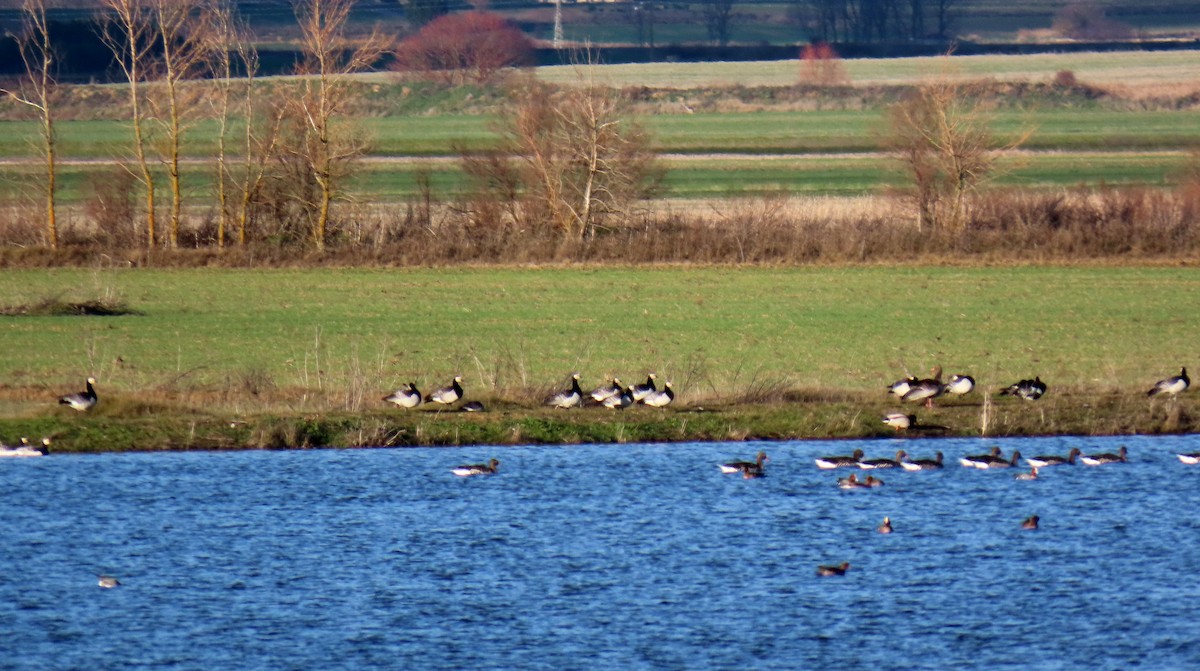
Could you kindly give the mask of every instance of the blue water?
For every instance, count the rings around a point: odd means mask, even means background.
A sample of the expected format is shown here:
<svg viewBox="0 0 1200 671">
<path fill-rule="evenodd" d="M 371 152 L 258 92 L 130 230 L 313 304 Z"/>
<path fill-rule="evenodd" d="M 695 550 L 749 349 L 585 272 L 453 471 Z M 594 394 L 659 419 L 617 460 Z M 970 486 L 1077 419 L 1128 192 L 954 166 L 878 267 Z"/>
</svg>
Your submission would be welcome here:
<svg viewBox="0 0 1200 671">
<path fill-rule="evenodd" d="M 1200 437 L 1163 438 L 824 442 L 67 455 L 0 462 L 0 623 L 0 668 L 6 669 L 812 669 L 1199 669 L 1200 467 L 1182 465 L 1173 453 L 1200 451 Z M 957 467 L 957 457 L 994 444 L 1030 454 L 1112 451 L 1127 444 L 1130 464 L 1046 469 L 1036 482 L 1015 481 L 1015 471 L 979 471 Z M 848 453 L 858 445 L 870 456 L 892 456 L 899 447 L 921 458 L 943 450 L 949 465 L 941 472 L 883 471 L 884 488 L 842 492 L 833 483 L 847 471 L 819 471 L 812 457 Z M 751 457 L 761 447 L 769 454 L 768 477 L 754 481 L 718 472 L 717 462 Z M 495 477 L 455 478 L 449 467 L 495 456 L 503 461 Z M 818 563 L 852 562 L 844 578 L 816 577 Z M 117 575 L 123 586 L 106 591 L 95 584 L 97 573 Z M 1041 515 L 1041 529 L 1023 532 L 1018 523 L 1030 514 Z M 893 519 L 895 534 L 873 531 L 886 514 Z"/>
</svg>

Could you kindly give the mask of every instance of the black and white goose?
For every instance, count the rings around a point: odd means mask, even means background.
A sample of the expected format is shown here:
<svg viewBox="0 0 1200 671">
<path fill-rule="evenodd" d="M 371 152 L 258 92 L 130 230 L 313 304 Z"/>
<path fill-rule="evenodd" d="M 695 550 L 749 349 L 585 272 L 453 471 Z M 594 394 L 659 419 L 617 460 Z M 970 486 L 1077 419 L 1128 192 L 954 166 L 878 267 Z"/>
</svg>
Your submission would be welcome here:
<svg viewBox="0 0 1200 671">
<path fill-rule="evenodd" d="M 1182 392 L 1187 390 L 1190 385 L 1190 381 L 1185 368 L 1181 368 L 1181 371 L 1179 375 L 1163 379 L 1157 382 L 1147 393 L 1148 397 L 1160 394 L 1168 394 L 1173 397 Z"/>
<path fill-rule="evenodd" d="M 917 378 L 913 376 L 909 376 L 891 383 L 888 388 L 888 393 L 899 398 L 903 397 L 911 388 L 913 383 L 917 382 Z"/>
<path fill-rule="evenodd" d="M 66 395 L 59 398 L 59 404 L 67 405 L 77 411 L 85 411 L 89 410 L 96 405 L 98 398 L 94 388 L 96 380 L 90 376 L 86 381 L 86 387 L 85 391 Z"/>
<path fill-rule="evenodd" d="M 463 389 L 461 385 L 462 380 L 462 376 L 455 376 L 450 385 L 436 390 L 425 396 L 425 402 L 435 403 L 443 405 L 451 405 L 460 400 L 463 396 Z"/>
<path fill-rule="evenodd" d="M 760 450 L 756 456 L 755 461 L 735 461 L 722 464 L 719 464 L 719 468 L 722 473 L 729 474 L 740 472 L 748 468 L 762 471 L 764 463 L 769 460 L 765 452 Z"/>
<path fill-rule="evenodd" d="M 641 399 L 641 403 L 650 407 L 662 408 L 669 404 L 674 400 L 675 396 L 671 383 L 669 381 L 664 384 L 662 389 L 652 392 Z"/>
<path fill-rule="evenodd" d="M 476 412 L 485 412 L 486 409 L 483 403 L 479 401 L 468 401 L 460 406 L 459 411 L 467 413 Z"/>
<path fill-rule="evenodd" d="M 1047 392 L 1047 387 L 1045 383 L 1040 380 L 1040 376 L 1035 376 L 1032 380 L 1028 379 L 1024 379 L 1017 382 L 1002 390 L 999 395 L 1012 395 L 1028 401 L 1035 401 L 1041 398 Z"/>
<path fill-rule="evenodd" d="M 974 468 L 979 464 L 984 462 L 992 458 L 999 458 L 1001 454 L 1001 448 L 998 446 L 993 446 L 988 454 L 972 455 L 968 455 L 960 458 L 960 464 L 965 467 Z"/>
<path fill-rule="evenodd" d="M 601 403 L 604 407 L 611 409 L 623 410 L 629 407 L 634 403 L 632 394 L 630 388 L 621 388 L 619 392 L 604 399 Z"/>
<path fill-rule="evenodd" d="M 640 402 L 652 393 L 657 391 L 656 382 L 656 373 L 650 373 L 645 383 L 633 385 L 630 390 L 634 402 Z"/>
<path fill-rule="evenodd" d="M 908 454 L 904 450 L 898 450 L 895 459 L 880 458 L 861 460 L 857 463 L 860 469 L 869 470 L 891 468 L 898 468 Z"/>
<path fill-rule="evenodd" d="M 620 394 L 623 388 L 619 379 L 615 377 L 612 377 L 610 384 L 598 387 L 594 389 L 589 393 L 589 397 L 593 402 L 602 404 L 606 400 L 618 394 Z"/>
<path fill-rule="evenodd" d="M 900 464 L 903 469 L 910 471 L 935 470 L 944 468 L 943 457 L 943 453 L 938 451 L 933 459 L 920 459 L 901 461 Z"/>
<path fill-rule="evenodd" d="M 995 469 L 1015 467 L 1019 464 L 1021 456 L 1019 451 L 1014 451 L 1010 459 L 1004 459 L 1000 454 L 992 455 L 982 455 L 974 460 L 973 466 L 978 469 Z"/>
<path fill-rule="evenodd" d="M 404 388 L 397 390 L 386 396 L 382 400 L 400 407 L 408 409 L 414 408 L 420 405 L 422 401 L 422 395 L 413 382 L 409 382 Z"/>
<path fill-rule="evenodd" d="M 974 378 L 969 375 L 964 375 L 956 374 L 951 376 L 949 381 L 945 387 L 945 393 L 953 395 L 964 395 L 973 391 L 976 385 Z"/>
<path fill-rule="evenodd" d="M 21 446 L 15 447 L 9 447 L 0 443 L 0 457 L 33 457 L 44 456 L 49 452 L 50 444 L 50 438 L 43 438 L 42 443 L 40 447 L 34 447 L 26 437 L 21 437 Z"/>
<path fill-rule="evenodd" d="M 1081 454 L 1081 450 L 1077 447 L 1071 449 L 1066 457 L 1055 455 L 1045 455 L 1026 458 L 1026 462 L 1032 467 L 1037 468 L 1066 465 L 1075 465 L 1077 457 Z"/>
<path fill-rule="evenodd" d="M 827 456 L 815 458 L 815 462 L 818 468 L 827 470 L 848 467 L 856 467 L 864 455 L 863 449 L 855 449 L 851 456 Z"/>
<path fill-rule="evenodd" d="M 906 402 L 923 402 L 928 407 L 932 407 L 933 399 L 945 392 L 945 385 L 941 382 L 942 366 L 935 366 L 932 370 L 931 377 L 915 381 L 911 384 L 909 389 L 900 399 Z"/>
<path fill-rule="evenodd" d="M 454 475 L 462 477 L 495 474 L 500 463 L 498 459 L 492 458 L 485 464 L 469 464 L 461 465 L 451 469 Z"/>
<path fill-rule="evenodd" d="M 1089 455 L 1080 455 L 1080 461 L 1084 464 L 1090 466 L 1095 466 L 1116 463 L 1123 463 L 1127 462 L 1127 447 L 1121 446 L 1116 454 L 1108 453 L 1104 453 Z"/>
<path fill-rule="evenodd" d="M 583 393 L 579 385 L 580 373 L 573 373 L 571 380 L 572 380 L 570 388 L 557 393 L 547 400 L 547 405 L 557 408 L 564 409 L 579 407 L 582 403 L 583 397 Z"/>
</svg>

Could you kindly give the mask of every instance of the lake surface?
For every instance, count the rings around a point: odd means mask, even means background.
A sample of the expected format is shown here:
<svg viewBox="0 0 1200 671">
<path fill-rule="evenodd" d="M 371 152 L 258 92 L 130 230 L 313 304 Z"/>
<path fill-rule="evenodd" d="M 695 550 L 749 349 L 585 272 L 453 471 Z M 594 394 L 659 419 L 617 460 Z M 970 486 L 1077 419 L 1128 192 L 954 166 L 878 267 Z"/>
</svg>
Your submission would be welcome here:
<svg viewBox="0 0 1200 671">
<path fill-rule="evenodd" d="M 8 631 L 0 640 L 0 669 L 684 669 L 1199 669 L 1200 467 L 1181 464 L 1174 453 L 1200 451 L 1200 436 L 994 440 L 925 440 L 345 450 L 269 452 L 60 455 L 0 462 L 0 619 Z M 948 466 L 941 472 L 876 471 L 885 487 L 843 492 L 834 483 L 850 471 L 820 471 L 812 458 L 857 448 L 876 458 L 904 449 L 917 458 L 944 451 Z M 1037 481 L 1015 481 L 1016 469 L 983 471 L 959 467 L 956 458 L 993 446 L 1027 455 L 1106 452 L 1129 446 L 1129 464 L 1045 468 Z M 769 453 L 766 479 L 720 474 L 718 462 L 751 458 L 759 448 Z M 494 457 L 502 462 L 495 476 L 458 479 L 448 469 Z M 816 566 L 846 561 L 853 565 L 844 577 L 817 577 Z M 115 574 L 123 585 L 111 591 L 97 587 L 97 574 Z M 1022 531 L 1019 522 L 1033 513 L 1041 516 L 1040 530 Z M 895 534 L 874 532 L 885 515 L 892 518 Z"/>
</svg>

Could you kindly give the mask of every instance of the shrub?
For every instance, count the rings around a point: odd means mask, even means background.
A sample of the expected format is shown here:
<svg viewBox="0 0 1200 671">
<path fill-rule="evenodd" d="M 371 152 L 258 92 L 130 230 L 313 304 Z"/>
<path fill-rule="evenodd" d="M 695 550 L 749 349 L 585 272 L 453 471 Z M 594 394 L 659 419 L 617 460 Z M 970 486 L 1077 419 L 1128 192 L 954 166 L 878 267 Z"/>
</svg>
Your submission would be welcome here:
<svg viewBox="0 0 1200 671">
<path fill-rule="evenodd" d="M 449 14 L 433 20 L 414 35 L 402 41 L 395 51 L 396 59 L 393 69 L 404 72 L 416 72 L 438 80 L 457 85 L 469 82 L 483 83 L 492 81 L 503 69 L 527 65 L 532 62 L 533 44 L 517 27 L 498 15 L 479 11 L 458 14 Z"/>
</svg>

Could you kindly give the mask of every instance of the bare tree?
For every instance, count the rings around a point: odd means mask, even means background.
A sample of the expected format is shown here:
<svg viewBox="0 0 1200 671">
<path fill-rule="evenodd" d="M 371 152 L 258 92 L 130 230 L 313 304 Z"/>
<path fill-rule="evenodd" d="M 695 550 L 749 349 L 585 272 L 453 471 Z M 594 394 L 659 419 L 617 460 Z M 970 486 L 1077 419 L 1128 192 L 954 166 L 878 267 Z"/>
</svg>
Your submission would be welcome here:
<svg viewBox="0 0 1200 671">
<path fill-rule="evenodd" d="M 726 46 L 731 38 L 734 19 L 734 7 L 736 0 L 702 0 L 701 7 L 701 14 L 709 39 L 719 46 Z"/>
<path fill-rule="evenodd" d="M 545 224 L 572 240 L 591 236 L 611 218 L 630 215 L 633 202 L 650 195 L 660 174 L 644 128 L 633 119 L 627 102 L 614 90 L 581 75 L 579 85 L 560 90 L 528 77 L 514 90 L 512 107 L 504 114 L 501 130 L 503 141 L 497 153 L 466 158 L 465 171 L 480 180 L 495 198 L 516 200 L 510 212 L 534 225 Z"/>
<path fill-rule="evenodd" d="M 913 183 L 919 229 L 929 227 L 957 233 L 966 226 L 968 195 L 993 173 L 999 152 L 1017 147 L 1029 137 L 1028 131 L 1005 147 L 995 147 L 990 129 L 991 117 L 970 86 L 954 82 L 947 75 L 922 85 L 906 100 L 890 108 L 886 145 L 899 160 Z"/>
<path fill-rule="evenodd" d="M 55 55 L 50 36 L 47 15 L 46 0 L 23 0 L 21 8 L 23 20 L 23 29 L 15 38 L 24 67 L 25 76 L 18 90 L 0 89 L 5 94 L 15 101 L 31 108 L 37 112 L 40 126 L 41 140 L 40 150 L 45 163 L 45 195 L 46 241 L 50 248 L 58 249 L 58 237 L 56 203 L 57 186 L 55 115 L 53 96 L 59 86 L 54 75 Z"/>
<path fill-rule="evenodd" d="M 317 187 L 316 202 L 311 204 L 312 240 L 318 250 L 325 250 L 332 204 L 340 194 L 340 181 L 345 165 L 361 155 L 366 147 L 360 142 L 346 141 L 346 136 L 337 134 L 334 127 L 352 97 L 350 75 L 365 70 L 375 63 L 383 52 L 384 40 L 377 30 L 361 40 L 350 39 L 346 34 L 347 21 L 354 0 L 295 0 L 294 8 L 300 29 L 303 58 L 297 69 L 301 79 L 299 90 L 293 101 L 296 115 L 304 126 L 303 142 L 291 149 L 304 163 Z"/>
<path fill-rule="evenodd" d="M 157 243 L 156 218 L 156 183 L 148 154 L 149 132 L 147 128 L 147 115 L 142 98 L 142 86 L 148 74 L 155 43 L 152 19 L 140 0 L 100 0 L 104 11 L 101 17 L 101 39 L 113 55 L 127 82 L 131 109 L 132 148 L 136 164 L 136 175 L 145 190 L 146 240 L 148 248 L 154 248 Z"/>
<path fill-rule="evenodd" d="M 238 246 L 247 244 L 249 231 L 268 170 L 268 166 L 274 157 L 279 137 L 279 129 L 286 108 L 284 104 L 265 105 L 268 109 L 265 117 L 260 109 L 259 85 L 257 78 L 259 67 L 258 55 L 244 25 L 237 18 L 230 3 L 222 1 L 214 8 L 212 37 L 212 65 L 217 95 L 212 102 L 218 122 L 217 176 L 216 184 L 219 213 L 217 242 L 220 249 L 226 246 L 232 224 L 236 231 Z M 242 119 L 239 160 L 236 165 L 229 159 L 230 119 L 236 105 Z M 233 195 L 237 202 L 231 203 L 231 190 L 237 191 Z"/>
<path fill-rule="evenodd" d="M 211 40 L 205 35 L 211 20 L 211 8 L 206 0 L 150 0 L 149 10 L 158 43 L 159 56 L 155 62 L 161 72 L 159 83 L 165 94 L 148 97 L 162 131 L 164 143 L 162 161 L 166 168 L 168 184 L 171 195 L 168 235 L 169 245 L 177 248 L 182 208 L 182 193 L 180 167 L 180 147 L 188 116 L 195 107 L 192 100 L 185 99 L 184 82 L 198 75 L 207 58 Z"/>
</svg>

